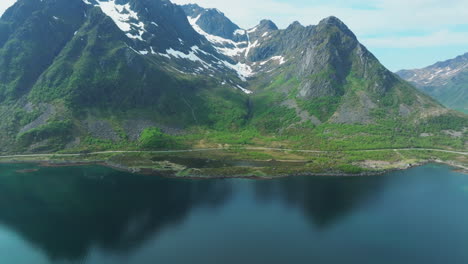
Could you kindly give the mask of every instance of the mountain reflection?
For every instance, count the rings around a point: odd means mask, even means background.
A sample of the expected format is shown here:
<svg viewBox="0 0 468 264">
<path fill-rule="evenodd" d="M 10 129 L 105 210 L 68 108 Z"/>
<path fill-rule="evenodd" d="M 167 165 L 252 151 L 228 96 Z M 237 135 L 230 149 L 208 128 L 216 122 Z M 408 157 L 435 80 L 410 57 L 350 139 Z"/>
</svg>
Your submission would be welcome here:
<svg viewBox="0 0 468 264">
<path fill-rule="evenodd" d="M 63 260 L 78 261 L 87 256 L 91 247 L 95 246 L 118 253 L 127 252 L 137 249 L 148 239 L 154 238 L 157 233 L 184 220 L 191 210 L 198 207 L 216 207 L 222 205 L 230 196 L 232 191 L 226 181 L 201 181 L 173 180 L 156 177 L 136 176 L 99 167 L 80 167 L 76 168 L 44 168 L 36 172 L 21 174 L 0 178 L 0 223 L 4 224 L 44 251 L 53 260 Z"/>
<path fill-rule="evenodd" d="M 301 209 L 306 217 L 319 229 L 326 229 L 355 210 L 364 207 L 369 203 L 373 201 L 384 186 L 385 177 L 376 176 L 374 177 L 350 177 L 346 178 L 340 177 L 294 177 L 283 179 L 277 181 L 259 182 L 255 183 L 255 192 L 257 200 L 267 202 L 273 199 L 279 199 L 286 203 L 289 207 L 293 207 Z"/>
</svg>

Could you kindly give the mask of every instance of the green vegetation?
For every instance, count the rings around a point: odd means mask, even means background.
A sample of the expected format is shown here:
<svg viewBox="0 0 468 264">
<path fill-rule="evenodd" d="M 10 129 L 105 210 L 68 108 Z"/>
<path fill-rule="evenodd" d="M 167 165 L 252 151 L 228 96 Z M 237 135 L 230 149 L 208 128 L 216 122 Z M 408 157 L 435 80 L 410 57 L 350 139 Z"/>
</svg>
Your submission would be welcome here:
<svg viewBox="0 0 468 264">
<path fill-rule="evenodd" d="M 174 139 L 168 135 L 164 134 L 161 130 L 161 129 L 154 127 L 143 130 L 139 139 L 139 145 L 144 149 L 173 149 L 177 148 L 177 145 Z"/>
<path fill-rule="evenodd" d="M 158 153 L 154 152 L 108 153 L 93 154 L 89 153 L 73 156 L 52 155 L 48 157 L 40 156 L 23 157 L 15 159 L 27 162 L 46 162 L 61 165 L 80 163 L 92 163 L 97 161 L 134 172 L 155 173 L 159 175 L 182 177 L 243 177 L 254 176 L 267 178 L 291 175 L 336 175 L 341 174 L 370 175 L 391 170 L 408 168 L 410 164 L 414 165 L 436 160 L 459 166 L 466 166 L 468 159 L 465 155 L 435 151 L 417 150 L 410 150 L 346 151 L 311 153 L 292 151 L 250 150 L 238 148 L 222 150 Z M 0 158 L 0 162 L 11 161 L 11 158 Z"/>
<path fill-rule="evenodd" d="M 131 41 L 99 8 L 85 5 L 81 2 L 60 0 L 40 8 L 37 1 L 25 1 L 24 11 L 0 18 L 0 150 L 4 153 L 84 153 L 83 160 L 100 159 L 137 168 L 158 169 L 178 169 L 178 175 L 213 174 L 222 172 L 224 168 L 211 168 L 205 171 L 188 171 L 181 167 L 152 161 L 150 156 L 84 155 L 98 151 L 164 151 L 190 149 L 224 149 L 219 152 L 197 154 L 201 158 L 263 161 L 286 160 L 288 166 L 267 163 L 265 168 L 231 168 L 229 173 L 263 175 L 310 172 L 321 173 L 344 172 L 354 174 L 368 171 L 365 162 L 377 160 L 390 167 L 395 163 L 425 159 L 417 152 L 396 153 L 392 149 L 419 148 L 466 150 L 468 119 L 465 115 L 449 112 L 383 67 L 339 21 L 332 19 L 315 27 L 294 27 L 271 34 L 271 39 L 262 44 L 262 49 L 252 50 L 252 56 L 265 59 L 273 53 L 284 56 L 285 62 L 277 65 L 271 61 L 253 78 L 241 84 L 255 93 L 246 96 L 236 86 L 242 82 L 235 73 L 222 69 L 196 74 L 202 64 L 198 62 L 156 55 L 141 43 Z M 187 32 L 172 32 L 165 38 L 148 39 L 152 33 L 148 27 L 145 38 L 157 53 L 161 47 L 172 47 L 179 42 L 175 36 L 185 36 Z M 330 151 L 306 154 L 292 149 Z M 289 151 L 269 151 L 261 148 L 285 149 Z M 52 19 L 57 14 L 68 19 Z M 283 47 L 283 40 L 288 40 L 288 47 Z M 158 15 L 168 15 L 166 9 Z M 206 58 L 206 64 L 216 64 Z"/>
<path fill-rule="evenodd" d="M 458 115 L 452 114 L 448 114 L 448 115 L 433 117 L 423 121 L 421 125 L 426 132 L 437 132 L 445 129 L 449 129 L 457 131 L 462 131 L 463 129 L 468 127 L 468 122 L 465 116 Z"/>
<path fill-rule="evenodd" d="M 325 122 L 333 115 L 337 109 L 342 98 L 335 96 L 331 96 L 329 97 L 324 97 L 309 99 L 310 100 L 297 99 L 298 104 L 301 108 L 306 110 L 312 115 L 318 118 L 320 121 Z"/>
<path fill-rule="evenodd" d="M 28 131 L 24 133 L 20 133 L 17 137 L 17 141 L 19 145 L 24 146 L 29 146 L 35 143 L 38 143 L 44 140 L 48 141 L 45 147 L 48 149 L 58 150 L 64 147 L 64 144 L 70 139 L 71 131 L 72 126 L 70 122 L 66 121 L 58 121 L 56 122 L 51 122 L 34 129 Z"/>
<path fill-rule="evenodd" d="M 260 130 L 260 131 L 268 133 L 273 133 L 294 123 L 299 121 L 295 110 L 282 105 L 283 100 L 285 96 L 273 92 L 271 93 L 266 93 L 256 96 L 252 98 L 253 111 L 252 124 Z"/>
</svg>

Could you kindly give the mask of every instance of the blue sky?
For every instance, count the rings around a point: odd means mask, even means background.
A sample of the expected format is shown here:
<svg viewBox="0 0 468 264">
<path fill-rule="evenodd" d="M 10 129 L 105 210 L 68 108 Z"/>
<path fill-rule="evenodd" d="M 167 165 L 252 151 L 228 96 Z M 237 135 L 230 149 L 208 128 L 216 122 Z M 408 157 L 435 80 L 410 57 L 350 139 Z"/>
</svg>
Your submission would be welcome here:
<svg viewBox="0 0 468 264">
<path fill-rule="evenodd" d="M 305 25 L 316 24 L 322 19 L 331 15 L 337 16 L 347 24 L 356 34 L 361 42 L 368 47 L 385 66 L 392 70 L 419 68 L 424 67 L 439 61 L 449 59 L 468 52 L 468 0 L 237 0 L 233 1 L 221 0 L 171 0 L 177 4 L 197 3 L 205 7 L 218 8 L 242 28 L 253 28 L 261 19 L 266 18 L 273 20 L 281 28 L 285 28 L 292 22 L 297 20 Z M 7 8 L 17 0 L 0 0 L 0 15 Z"/>
</svg>

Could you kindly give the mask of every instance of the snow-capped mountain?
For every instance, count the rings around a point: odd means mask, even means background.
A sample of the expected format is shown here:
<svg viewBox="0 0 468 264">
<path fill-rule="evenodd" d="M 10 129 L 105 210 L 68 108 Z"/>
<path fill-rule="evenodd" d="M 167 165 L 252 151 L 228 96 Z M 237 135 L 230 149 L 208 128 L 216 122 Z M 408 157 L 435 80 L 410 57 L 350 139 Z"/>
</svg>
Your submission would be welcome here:
<svg viewBox="0 0 468 264">
<path fill-rule="evenodd" d="M 126 0 L 83 0 L 84 3 L 91 7 L 99 7 L 103 13 L 113 20 L 118 27 L 129 39 L 129 47 L 138 54 L 158 57 L 165 63 L 170 65 L 181 73 L 194 75 L 201 74 L 215 78 L 221 83 L 232 86 L 250 94 L 250 90 L 243 89 L 245 78 L 250 77 L 250 70 L 247 66 L 237 62 L 219 52 L 208 42 L 204 36 L 200 36 L 188 22 L 184 13 L 181 8 L 166 0 L 158 1 Z"/>
<path fill-rule="evenodd" d="M 401 77 L 419 86 L 442 86 L 448 84 L 449 80 L 453 78 L 464 71 L 468 71 L 468 53 L 460 56 L 456 58 L 441 62 L 438 62 L 433 65 L 421 69 L 407 70 L 402 70 L 398 72 Z"/>
<path fill-rule="evenodd" d="M 242 29 L 230 20 L 220 10 L 203 8 L 196 5 L 178 6 L 167 0 L 19 0 L 0 18 L 0 131 L 0 151 L 38 151 L 63 149 L 101 140 L 108 142 L 136 140 L 145 128 L 158 126 L 169 133 L 181 130 L 188 134 L 212 129 L 224 131 L 239 131 L 248 126 L 267 133 L 275 133 L 297 127 L 309 128 L 326 123 L 365 124 L 376 123 L 383 114 L 392 120 L 422 120 L 449 112 L 383 67 L 342 21 L 334 17 L 323 19 L 318 25 L 304 26 L 296 22 L 281 30 L 271 20 L 263 20 L 252 29 Z"/>
<path fill-rule="evenodd" d="M 194 4 L 190 4 L 182 6 L 192 27 L 201 35 L 205 37 L 215 48 L 218 52 L 227 56 L 238 62 L 238 64 L 244 73 L 244 77 L 252 77 L 257 73 L 266 69 L 265 65 L 272 63 L 282 65 L 285 61 L 284 57 L 279 55 L 275 56 L 269 56 L 262 61 L 258 61 L 251 57 L 251 51 L 260 46 L 260 44 L 268 40 L 278 29 L 276 25 L 270 20 L 263 20 L 256 27 L 249 29 L 242 29 L 228 18 L 220 11 L 216 9 L 206 9 Z"/>
<path fill-rule="evenodd" d="M 448 106 L 463 111 L 468 112 L 468 53 L 443 62 L 438 62 L 433 65 L 421 69 L 407 70 L 403 70 L 396 73 L 404 79 L 410 82 L 423 91 L 429 94 L 443 103 Z"/>
<path fill-rule="evenodd" d="M 190 4 L 181 6 L 190 20 L 195 20 L 192 26 L 196 25 L 208 35 L 219 37 L 223 39 L 227 39 L 232 40 L 236 42 L 242 42 L 247 40 L 244 30 L 234 23 L 228 18 L 218 9 L 206 9 L 199 6 L 195 4 Z"/>
</svg>

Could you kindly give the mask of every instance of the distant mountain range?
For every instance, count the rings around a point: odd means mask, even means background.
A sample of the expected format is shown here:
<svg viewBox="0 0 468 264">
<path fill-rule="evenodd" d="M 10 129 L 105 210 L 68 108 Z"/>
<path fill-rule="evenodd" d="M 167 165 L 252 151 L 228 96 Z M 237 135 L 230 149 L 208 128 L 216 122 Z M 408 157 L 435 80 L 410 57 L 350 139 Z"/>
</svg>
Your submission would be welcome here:
<svg viewBox="0 0 468 264">
<path fill-rule="evenodd" d="M 264 20 L 252 29 L 242 29 L 216 9 L 206 9 L 196 5 L 178 6 L 167 0 L 19 0 L 0 18 L 0 152 L 38 152 L 78 148 L 100 144 L 105 147 L 136 142 L 144 130 L 156 126 L 168 135 L 195 134 L 207 130 L 223 131 L 231 133 L 252 129 L 263 135 L 276 135 L 301 130 L 304 135 L 325 124 L 360 125 L 395 123 L 400 125 L 439 122 L 441 116 L 450 116 L 466 124 L 466 117 L 445 108 L 385 68 L 358 40 L 351 30 L 336 17 L 325 18 L 318 25 L 304 26 L 295 21 L 285 29 L 279 29 L 272 21 Z"/>
<path fill-rule="evenodd" d="M 406 80 L 412 83 L 423 91 L 432 96 L 447 106 L 468 113 L 468 53 L 446 61 L 436 63 L 423 69 L 403 70 L 396 73 Z"/>
</svg>

